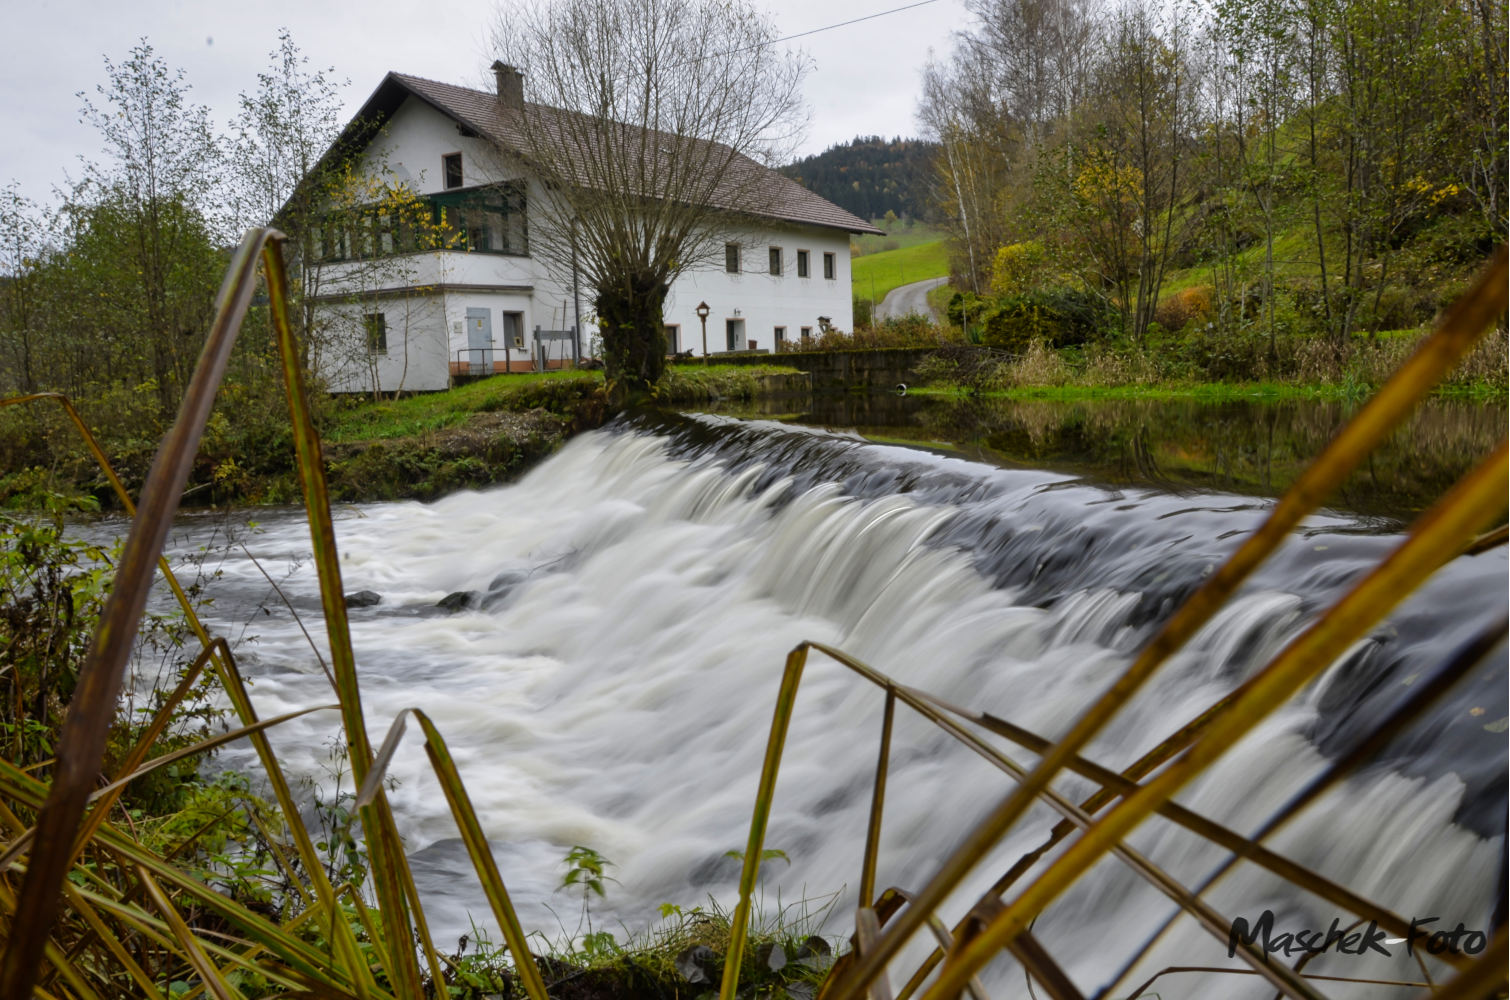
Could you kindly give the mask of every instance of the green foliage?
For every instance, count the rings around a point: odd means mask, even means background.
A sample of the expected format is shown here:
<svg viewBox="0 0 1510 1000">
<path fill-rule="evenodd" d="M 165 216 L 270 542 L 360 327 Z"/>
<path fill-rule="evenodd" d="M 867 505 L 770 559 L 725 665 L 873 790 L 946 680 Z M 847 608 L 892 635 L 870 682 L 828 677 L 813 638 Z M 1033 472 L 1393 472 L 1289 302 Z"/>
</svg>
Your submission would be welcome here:
<svg viewBox="0 0 1510 1000">
<path fill-rule="evenodd" d="M 572 847 L 561 863 L 567 866 L 567 870 L 557 890 L 581 886 L 585 899 L 588 893 L 594 893 L 600 897 L 604 896 L 604 881 L 615 881 L 605 874 L 605 869 L 614 864 L 596 851 L 579 845 Z"/>
<path fill-rule="evenodd" d="M 70 502 L 52 493 L 43 497 L 55 509 L 52 520 L 33 520 L 0 515 L 0 683 L 7 689 L 0 703 L 0 743 L 17 766 L 39 763 L 52 757 L 57 731 L 76 683 L 77 673 L 107 594 L 113 559 L 120 551 L 64 538 L 62 517 Z"/>
<path fill-rule="evenodd" d="M 121 547 L 79 540 L 66 533 L 64 515 L 96 509 L 91 500 L 47 495 L 51 517 L 34 519 L 0 514 L 0 745 L 7 760 L 45 779 L 79 670 L 108 595 Z M 202 775 L 204 757 L 190 757 L 150 772 L 127 786 L 117 807 L 143 844 L 179 861 L 239 898 L 268 900 L 267 871 L 258 857 L 243 848 L 253 836 L 252 814 L 273 829 L 282 826 L 278 810 L 251 792 L 247 778 L 229 771 L 210 779 Z M 106 740 L 105 773 L 116 773 L 189 665 L 185 650 L 193 640 L 182 613 L 146 615 L 140 630 L 126 694 Z M 205 672 L 173 708 L 167 726 L 147 752 L 147 761 L 194 745 L 222 727 L 218 679 Z M 202 574 L 185 589 L 192 601 L 202 600 L 209 578 Z"/>
<path fill-rule="evenodd" d="M 536 959 L 553 994 L 588 1000 L 656 1000 L 716 993 L 729 938 L 731 914 L 710 900 L 708 907 L 664 903 L 658 908 L 662 921 L 621 937 L 603 930 L 552 942 L 536 936 Z M 837 943 L 818 936 L 837 896 L 814 901 L 803 900 L 758 913 L 752 922 L 739 982 L 756 987 L 753 995 L 780 998 L 792 987 L 793 994 L 814 995 L 838 954 Z M 506 950 L 494 944 L 485 933 L 473 929 L 451 959 L 450 995 L 458 1000 L 480 1000 L 493 994 L 507 994 L 518 987 Z M 684 971 L 701 967 L 703 979 L 689 983 Z M 709 951 L 689 965 L 689 951 L 701 946 Z"/>
<path fill-rule="evenodd" d="M 1106 297 L 1127 337 L 1141 341 L 1155 323 L 1170 331 L 1169 293 L 1203 285 L 1212 305 L 1208 321 L 1224 335 L 1260 329 L 1273 356 L 1284 337 L 1328 337 L 1341 351 L 1354 334 L 1420 325 L 1453 299 L 1507 233 L 1505 156 L 1510 140 L 1503 46 L 1507 5 L 1391 0 L 1290 4 L 1226 0 L 1204 8 L 1137 6 L 1113 9 L 1095 31 L 1075 16 L 1053 21 L 1041 4 L 989 4 L 993 13 L 961 36 L 952 59 L 929 69 L 921 115 L 945 139 L 934 164 L 959 287 L 1019 295 L 1062 284 Z M 991 81 L 1034 79 L 1034 84 L 1004 96 Z M 1055 69 L 1040 77 L 1044 47 L 1056 49 Z"/>
<path fill-rule="evenodd" d="M 968 291 L 954 294 L 946 308 L 950 324 L 967 329 L 970 342 L 1019 354 L 1024 353 L 1033 342 L 1042 342 L 1054 347 L 1078 345 L 1105 337 L 1116 329 L 1115 314 L 1101 297 L 1072 289 L 1059 288 L 1025 294 L 1010 294 L 982 297 Z"/>
<path fill-rule="evenodd" d="M 857 328 L 873 326 L 873 317 L 872 300 L 869 296 L 854 296 L 852 307 L 855 325 Z"/>
<path fill-rule="evenodd" d="M 777 849 L 762 849 L 760 856 L 760 868 L 763 873 L 766 861 L 780 860 L 790 866 L 791 860 L 783 850 Z M 736 850 L 730 850 L 723 856 L 743 862 L 745 858 L 745 852 Z"/>
</svg>

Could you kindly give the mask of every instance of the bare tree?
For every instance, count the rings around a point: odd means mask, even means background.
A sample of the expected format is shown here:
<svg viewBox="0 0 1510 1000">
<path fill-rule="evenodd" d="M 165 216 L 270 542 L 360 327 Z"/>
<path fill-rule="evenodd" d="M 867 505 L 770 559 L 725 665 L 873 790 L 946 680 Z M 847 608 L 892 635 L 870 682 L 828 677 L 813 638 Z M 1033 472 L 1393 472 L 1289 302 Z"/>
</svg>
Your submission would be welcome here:
<svg viewBox="0 0 1510 1000">
<path fill-rule="evenodd" d="M 610 384 L 618 391 L 647 390 L 660 376 L 666 351 L 661 307 L 676 276 L 723 259 L 725 244 L 762 224 L 787 182 L 765 169 L 790 154 L 808 121 L 799 86 L 810 63 L 802 53 L 776 49 L 774 24 L 746 0 L 510 0 L 500 9 L 493 34 L 497 73 L 524 72 L 517 108 L 510 107 L 508 77 L 501 96 L 508 135 L 499 149 L 500 164 L 536 181 L 529 215 L 531 255 L 563 279 L 578 269 L 592 291 Z"/>
<path fill-rule="evenodd" d="M 998 78 L 997 84 L 1005 110 L 1021 125 L 1029 152 L 1047 141 L 1056 123 L 1066 119 L 1084 98 L 1100 42 L 1101 14 L 1094 0 L 967 0 L 966 7 L 979 21 L 977 33 L 965 37 L 969 44 L 983 48 Z"/>
<path fill-rule="evenodd" d="M 952 235 L 953 273 L 965 277 L 968 286 L 979 294 L 986 286 L 990 262 L 997 247 L 1007 241 L 1007 203 L 1012 199 L 1014 172 L 1028 178 L 1021 153 L 1024 143 L 1017 121 L 1009 114 L 996 86 L 997 80 L 991 60 L 980 48 L 962 43 L 945 63 L 930 61 L 923 72 L 923 91 L 917 115 L 923 136 L 938 143 L 935 202 L 943 209 L 943 228 Z"/>
</svg>

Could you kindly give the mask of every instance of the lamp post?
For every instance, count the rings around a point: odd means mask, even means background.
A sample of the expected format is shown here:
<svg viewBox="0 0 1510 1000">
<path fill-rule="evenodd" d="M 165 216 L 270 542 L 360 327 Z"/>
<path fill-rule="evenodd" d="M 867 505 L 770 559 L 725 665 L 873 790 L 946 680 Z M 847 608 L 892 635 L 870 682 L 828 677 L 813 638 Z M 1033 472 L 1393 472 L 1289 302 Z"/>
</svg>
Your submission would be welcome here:
<svg viewBox="0 0 1510 1000">
<path fill-rule="evenodd" d="M 703 363 L 706 367 L 708 354 L 706 332 L 706 322 L 711 310 L 704 300 L 696 307 L 695 312 L 701 322 L 702 332 Z"/>
</svg>

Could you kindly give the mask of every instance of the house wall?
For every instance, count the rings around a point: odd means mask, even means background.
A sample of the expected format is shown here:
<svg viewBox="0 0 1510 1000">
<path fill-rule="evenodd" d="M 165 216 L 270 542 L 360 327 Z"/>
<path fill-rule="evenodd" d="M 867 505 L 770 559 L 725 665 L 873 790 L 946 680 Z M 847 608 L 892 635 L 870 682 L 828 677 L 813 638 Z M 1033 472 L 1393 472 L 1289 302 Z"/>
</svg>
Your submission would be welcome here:
<svg viewBox="0 0 1510 1000">
<path fill-rule="evenodd" d="M 496 158 L 486 140 L 461 136 L 456 122 L 417 98 L 409 96 L 388 121 L 383 132 L 370 146 L 365 161 L 369 176 L 386 176 L 409 185 L 412 190 L 426 195 L 445 191 L 442 157 L 460 151 L 463 155 L 463 187 L 470 187 L 512 179 L 519 175 L 503 176 L 497 169 Z"/>
<path fill-rule="evenodd" d="M 820 316 L 827 317 L 833 326 L 845 331 L 852 330 L 853 314 L 848 233 L 819 227 L 793 227 L 755 235 L 743 234 L 737 239 L 741 247 L 741 271 L 737 274 L 726 273 L 721 262 L 685 274 L 674 283 L 664 310 L 666 323 L 680 325 L 680 349 L 702 356 L 702 331 L 695 309 L 704 300 L 710 308 L 707 326 L 707 346 L 709 355 L 727 352 L 726 320 L 744 320 L 744 341 L 754 341 L 756 349 L 775 350 L 775 327 L 784 325 L 788 341 L 797 341 L 802 327 L 811 327 L 816 336 Z M 783 272 L 779 277 L 768 274 L 769 248 L 778 246 L 783 252 Z M 810 277 L 797 277 L 797 252 L 800 248 L 810 251 Z M 835 253 L 835 279 L 823 278 L 823 253 Z M 746 343 L 737 345 L 738 350 L 748 349 Z"/>
<path fill-rule="evenodd" d="M 328 304 L 327 320 L 334 335 L 325 350 L 319 366 L 331 392 L 424 391 L 448 388 L 449 380 L 446 359 L 448 337 L 443 304 L 439 296 L 413 295 L 376 298 L 358 303 L 345 302 Z M 387 351 L 376 355 L 367 350 L 366 314 L 380 313 L 385 317 Z"/>
<path fill-rule="evenodd" d="M 326 375 L 335 391 L 372 391 L 375 372 L 381 391 L 445 389 L 454 373 L 467 370 L 469 342 L 465 322 L 467 308 L 489 310 L 495 343 L 496 369 L 529 370 L 533 329 L 570 329 L 574 318 L 572 289 L 531 258 L 481 253 L 443 252 L 388 258 L 381 275 L 369 264 L 329 265 L 321 284 L 352 343 L 333 353 Z M 841 330 L 850 330 L 853 323 L 848 233 L 818 226 L 778 226 L 765 233 L 740 235 L 742 266 L 738 274 L 726 273 L 722 258 L 681 276 L 673 285 L 664 309 L 665 323 L 679 327 L 678 349 L 702 355 L 702 331 L 694 309 L 705 300 L 710 307 L 706 344 L 710 354 L 727 353 L 726 320 L 743 320 L 743 332 L 734 348 L 775 350 L 775 327 L 785 327 L 788 340 L 798 340 L 803 326 L 818 330 L 822 316 Z M 511 179 L 498 174 L 497 157 L 484 140 L 462 136 L 452 120 L 411 95 L 395 113 L 365 159 L 369 175 L 404 184 L 422 195 L 444 191 L 443 155 L 462 152 L 464 188 Z M 389 319 L 389 354 L 366 359 L 361 312 L 402 313 L 409 332 L 401 337 L 396 321 Z M 503 316 L 505 312 L 522 313 L 527 349 L 505 352 Z M 587 353 L 592 335 L 592 289 L 581 288 L 583 355 Z M 769 275 L 769 247 L 783 250 L 783 274 Z M 797 278 L 797 250 L 810 251 L 810 277 Z M 823 253 L 835 254 L 835 278 L 823 278 Z M 381 290 L 407 287 L 420 291 L 406 298 L 382 295 Z M 527 203 L 536 207 L 547 194 L 532 182 Z M 340 298 L 358 295 L 366 304 L 357 309 Z M 550 357 L 559 357 L 565 344 L 553 342 Z M 421 299 L 425 303 L 423 323 L 415 316 Z"/>
</svg>

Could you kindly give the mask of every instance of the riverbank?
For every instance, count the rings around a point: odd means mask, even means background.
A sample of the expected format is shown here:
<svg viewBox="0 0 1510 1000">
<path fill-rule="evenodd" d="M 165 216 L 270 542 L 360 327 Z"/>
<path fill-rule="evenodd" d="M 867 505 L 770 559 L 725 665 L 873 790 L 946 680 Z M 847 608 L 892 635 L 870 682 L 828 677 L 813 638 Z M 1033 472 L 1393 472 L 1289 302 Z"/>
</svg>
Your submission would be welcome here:
<svg viewBox="0 0 1510 1000">
<path fill-rule="evenodd" d="M 1154 341 L 1136 345 L 1118 341 L 1055 349 L 1036 341 L 1019 353 L 957 343 L 944 344 L 913 366 L 910 388 L 1014 398 L 1264 398 L 1366 399 L 1387 381 L 1425 339 L 1425 331 L 1403 331 L 1389 338 L 1360 339 L 1341 345 L 1318 339 L 1289 338 L 1268 346 L 1259 338 L 1236 338 L 1204 344 Z M 1436 393 L 1482 399 L 1504 399 L 1507 391 L 1507 342 L 1504 332 L 1491 332 L 1436 386 Z"/>
<path fill-rule="evenodd" d="M 434 498 L 459 489 L 478 488 L 518 478 L 575 434 L 601 426 L 615 412 L 606 399 L 602 372 L 568 370 L 492 377 L 450 390 L 381 401 L 348 397 L 323 401 L 321 431 L 331 498 L 343 502 Z M 82 441 L 54 406 L 16 407 L 3 415 L 39 442 L 26 461 L 16 461 L 0 472 L 0 508 L 44 509 L 60 495 L 112 509 L 118 501 Z M 212 453 L 214 418 L 185 493 L 188 504 L 198 506 L 285 504 L 301 501 L 291 439 L 286 433 L 225 458 Z M 722 399 L 743 400 L 809 388 L 807 375 L 787 365 L 669 366 L 655 396 L 666 403 L 695 403 Z M 157 440 L 118 441 L 81 407 L 128 490 L 138 493 Z"/>
<path fill-rule="evenodd" d="M 1304 384 L 1270 383 L 1170 383 L 1152 385 L 1082 386 L 1029 385 L 1004 389 L 980 391 L 957 385 L 906 386 L 906 394 L 962 401 L 974 399 L 1078 401 L 1087 400 L 1139 400 L 1162 401 L 1191 400 L 1200 402 L 1309 400 L 1351 402 L 1361 402 L 1372 396 L 1372 388 L 1365 386 L 1325 383 Z M 1505 387 L 1482 382 L 1466 385 L 1443 385 L 1434 390 L 1432 396 L 1476 402 L 1504 402 L 1510 397 Z"/>
<path fill-rule="evenodd" d="M 986 465 L 1078 476 L 1092 482 L 1140 490 L 1215 490 L 1271 499 L 1287 490 L 1361 408 L 1363 400 L 1299 393 L 1072 391 L 973 394 L 910 390 L 906 393 L 842 393 L 712 404 L 694 408 L 735 418 L 839 430 L 877 444 L 904 446 Z M 1456 396 L 1428 396 L 1328 503 L 1393 526 L 1408 523 L 1493 450 L 1503 435 L 1510 404 L 1505 400 Z"/>
<path fill-rule="evenodd" d="M 431 499 L 459 489 L 474 489 L 518 478 L 576 434 L 601 426 L 617 412 L 606 400 L 602 372 L 560 371 L 533 374 L 496 376 L 445 392 L 354 406 L 338 415 L 326 436 L 327 475 L 333 499 L 350 502 L 404 499 Z M 669 366 L 658 387 L 656 400 L 672 403 L 692 403 L 723 399 L 748 400 L 769 394 L 805 389 L 808 380 L 794 368 L 779 366 Z M 283 488 L 297 488 L 292 479 Z M 287 502 L 282 496 L 266 502 Z"/>
</svg>

